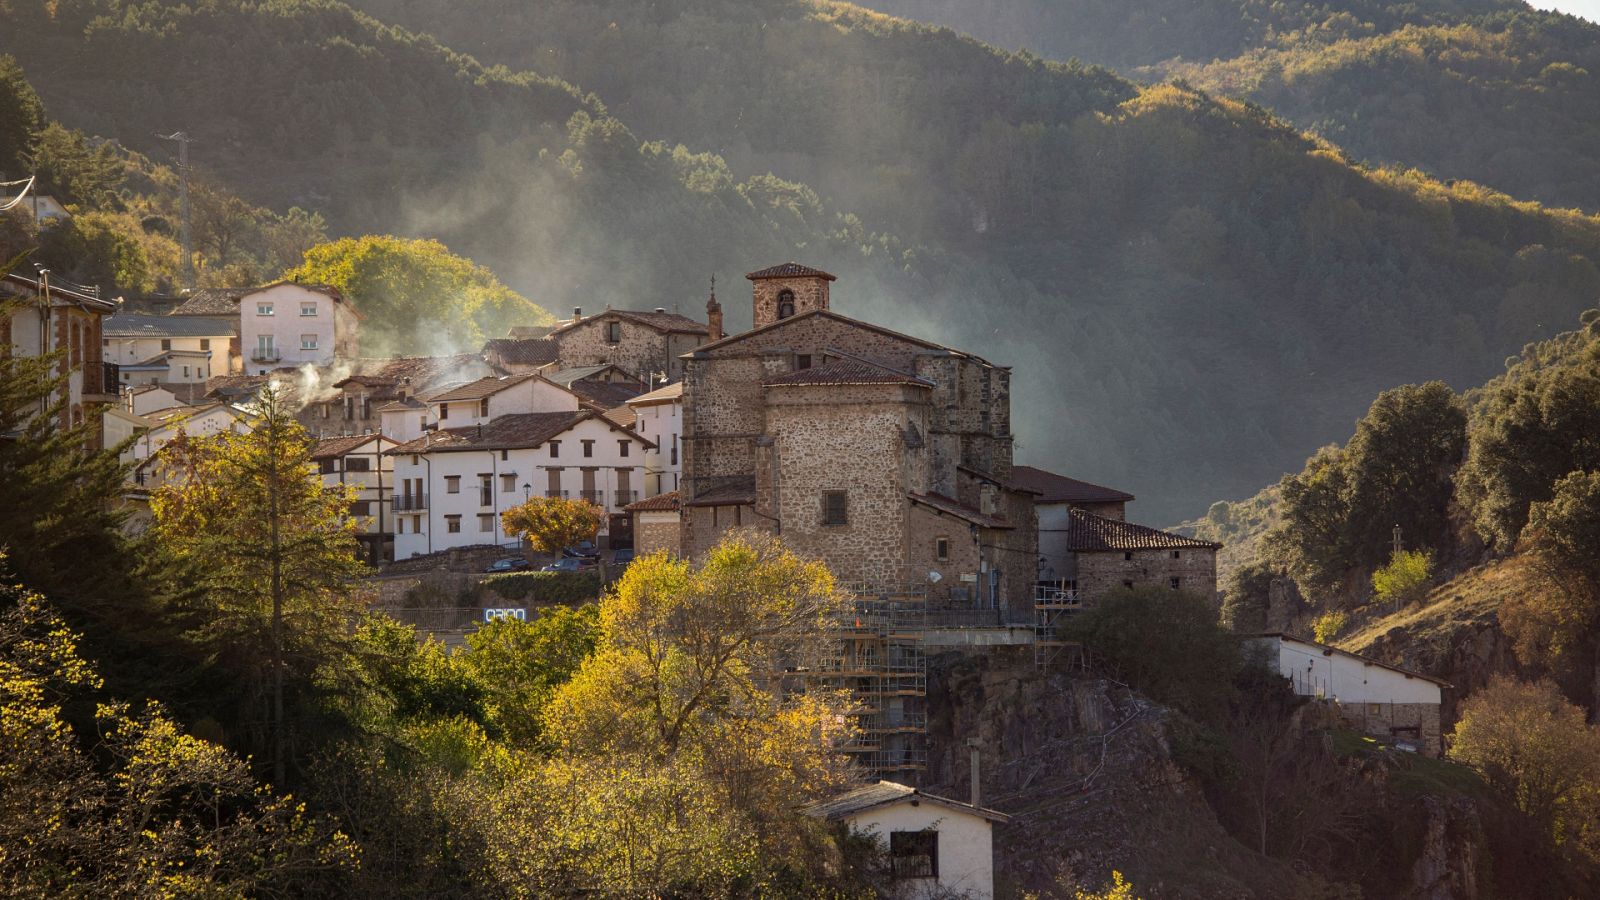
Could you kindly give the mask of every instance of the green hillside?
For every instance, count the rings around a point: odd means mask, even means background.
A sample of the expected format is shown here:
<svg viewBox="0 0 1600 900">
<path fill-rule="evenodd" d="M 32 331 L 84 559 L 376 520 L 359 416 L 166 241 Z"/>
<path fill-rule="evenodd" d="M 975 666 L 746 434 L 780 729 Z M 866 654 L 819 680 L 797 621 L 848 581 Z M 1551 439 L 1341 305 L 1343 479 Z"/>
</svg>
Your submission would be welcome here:
<svg viewBox="0 0 1600 900">
<path fill-rule="evenodd" d="M 156 153 L 155 129 L 183 127 L 197 135 L 196 158 L 257 202 L 324 209 L 332 229 L 436 237 L 547 309 L 604 304 L 698 308 L 709 272 L 739 272 L 776 259 L 802 258 L 839 274 L 838 308 L 971 349 L 1015 367 L 1018 459 L 1134 490 L 1139 517 L 1163 522 L 1202 512 L 1215 497 L 1245 495 L 1345 431 L 1376 391 L 1395 383 L 1441 377 L 1459 385 L 1482 382 L 1522 343 L 1552 333 L 1600 294 L 1600 224 L 1582 215 L 1549 212 L 1478 188 L 1352 165 L 1343 153 L 1249 106 L 1170 85 L 1141 88 L 1105 70 L 1046 62 L 839 3 L 682 1 L 654 4 L 364 1 L 364 7 L 402 32 L 334 2 L 116 4 L 95 0 L 48 18 L 37 1 L 0 11 L 0 49 L 17 54 L 57 118 Z M 734 327 L 749 314 L 724 298 Z"/>
</svg>

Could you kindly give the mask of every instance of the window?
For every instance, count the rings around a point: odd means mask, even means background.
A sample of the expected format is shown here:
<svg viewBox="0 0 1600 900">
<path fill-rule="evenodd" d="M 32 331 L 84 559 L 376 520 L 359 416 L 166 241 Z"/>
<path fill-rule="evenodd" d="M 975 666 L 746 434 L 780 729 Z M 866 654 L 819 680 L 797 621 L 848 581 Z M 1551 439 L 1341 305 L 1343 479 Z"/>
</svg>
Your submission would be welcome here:
<svg viewBox="0 0 1600 900">
<path fill-rule="evenodd" d="M 625 458 L 629 457 L 631 442 L 627 440 L 618 440 L 619 450 L 619 456 Z"/>
<path fill-rule="evenodd" d="M 396 534 L 406 534 L 405 519 L 401 518 L 396 520 Z"/>
<path fill-rule="evenodd" d="M 949 542 L 948 538 L 942 536 L 935 539 L 935 556 L 938 561 L 947 561 L 949 557 Z"/>
<path fill-rule="evenodd" d="M 778 309 L 777 316 L 780 320 L 795 315 L 795 296 L 792 290 L 781 290 L 778 296 Z"/>
<path fill-rule="evenodd" d="M 670 461 L 670 465 L 674 466 L 678 465 L 678 435 L 673 433 L 672 438 Z"/>
<path fill-rule="evenodd" d="M 275 339 L 274 335 L 268 334 L 259 334 L 258 338 L 257 357 L 263 359 L 275 359 Z"/>
<path fill-rule="evenodd" d="M 480 514 L 478 517 L 479 531 L 483 533 L 491 533 L 494 529 L 494 524 L 495 516 L 492 514 Z"/>
<path fill-rule="evenodd" d="M 479 417 L 488 417 L 490 414 L 488 397 L 480 400 L 479 407 Z"/>
<path fill-rule="evenodd" d="M 345 466 L 347 472 L 366 472 L 371 471 L 371 460 L 365 457 L 351 457 L 346 459 Z"/>
<path fill-rule="evenodd" d="M 412 532 L 418 534 L 422 533 L 422 518 L 419 514 L 412 517 Z"/>
<path fill-rule="evenodd" d="M 1134 582 L 1130 580 L 1124 580 L 1122 584 L 1124 588 L 1131 589 L 1134 587 Z"/>
<path fill-rule="evenodd" d="M 318 336 L 314 334 L 302 334 L 300 340 L 301 350 L 314 350 L 318 349 Z"/>
<path fill-rule="evenodd" d="M 210 339 L 206 338 L 202 338 L 200 341 L 200 350 L 205 351 L 210 351 Z"/>
<path fill-rule="evenodd" d="M 187 379 L 190 375 L 190 366 L 186 365 L 183 368 L 183 377 Z"/>
<path fill-rule="evenodd" d="M 561 441 L 557 440 L 549 440 L 550 459 L 559 458 Z"/>
<path fill-rule="evenodd" d="M 480 506 L 493 506 L 492 474 L 480 474 Z"/>
<path fill-rule="evenodd" d="M 274 311 L 273 303 L 268 302 L 258 302 L 257 307 L 257 312 L 258 316 L 274 316 Z"/>
<path fill-rule="evenodd" d="M 805 370 L 812 367 L 812 356 L 809 354 L 798 354 L 796 358 L 795 366 L 796 370 Z"/>
<path fill-rule="evenodd" d="M 1181 558 L 1181 551 L 1173 550 L 1171 553 L 1171 559 L 1177 559 Z"/>
<path fill-rule="evenodd" d="M 318 461 L 318 469 L 320 474 L 332 474 L 337 472 L 337 460 L 333 459 L 323 459 Z"/>
<path fill-rule="evenodd" d="M 441 403 L 439 407 L 439 418 L 443 420 L 448 418 L 449 407 L 449 403 Z"/>
<path fill-rule="evenodd" d="M 605 338 L 608 343 L 619 343 L 622 337 L 620 321 L 611 321 L 606 324 Z"/>
<path fill-rule="evenodd" d="M 160 349 L 163 351 L 170 351 L 172 348 L 172 343 L 170 339 L 162 339 L 160 342 Z"/>
<path fill-rule="evenodd" d="M 936 879 L 938 875 L 938 832 L 933 830 L 917 831 L 891 831 L 890 836 L 891 873 L 897 879 L 929 878 Z"/>
<path fill-rule="evenodd" d="M 303 317 L 314 317 L 318 315 L 318 306 L 316 302 L 312 301 L 303 301 L 300 305 L 300 315 Z"/>
<path fill-rule="evenodd" d="M 456 494 L 460 492 L 460 476 L 446 476 L 445 478 L 447 493 L 452 494 Z"/>
<path fill-rule="evenodd" d="M 1125 551 L 1124 556 L 1124 561 L 1129 561 L 1133 560 L 1134 556 L 1132 551 Z"/>
<path fill-rule="evenodd" d="M 593 450 L 595 441 L 586 439 L 581 441 L 582 445 L 582 456 L 585 458 L 591 458 L 593 455 Z"/>
<path fill-rule="evenodd" d="M 501 489 L 503 493 L 514 493 L 516 489 L 516 474 L 501 474 Z"/>
<path fill-rule="evenodd" d="M 848 524 L 848 496 L 846 491 L 824 491 L 823 496 L 823 513 L 822 524 L 833 526 Z"/>
<path fill-rule="evenodd" d="M 447 533 L 460 533 L 461 529 L 461 515 L 446 515 Z"/>
<path fill-rule="evenodd" d="M 371 514 L 371 500 L 358 500 L 352 502 L 350 511 L 351 515 L 367 516 Z"/>
<path fill-rule="evenodd" d="M 1171 590 L 1179 590 L 1181 587 L 1181 579 L 1178 577 L 1172 577 L 1169 582 Z"/>
</svg>

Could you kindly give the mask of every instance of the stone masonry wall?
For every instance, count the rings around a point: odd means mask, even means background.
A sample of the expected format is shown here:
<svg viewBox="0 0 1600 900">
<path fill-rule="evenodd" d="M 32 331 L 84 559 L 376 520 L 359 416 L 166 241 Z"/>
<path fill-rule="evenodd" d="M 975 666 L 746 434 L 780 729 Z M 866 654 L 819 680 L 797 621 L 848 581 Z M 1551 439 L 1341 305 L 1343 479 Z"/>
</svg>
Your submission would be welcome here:
<svg viewBox="0 0 1600 900">
<path fill-rule="evenodd" d="M 606 364 L 617 365 L 642 381 L 648 378 L 651 372 L 667 372 L 670 379 L 678 377 L 682 370 L 682 362 L 673 354 L 669 335 L 626 318 L 602 313 L 589 318 L 581 324 L 551 336 L 558 348 L 558 364 L 561 369 Z M 619 322 L 621 340 L 614 343 L 606 340 L 607 326 L 612 321 Z"/>
<path fill-rule="evenodd" d="M 753 281 L 753 327 L 760 327 L 778 321 L 778 298 L 783 290 L 793 291 L 795 302 L 794 315 L 817 309 L 827 309 L 829 305 L 829 283 L 826 279 L 814 277 L 798 278 L 762 279 Z"/>
<path fill-rule="evenodd" d="M 1422 753 L 1433 757 L 1442 756 L 1441 719 L 1440 704 L 1418 703 L 1379 703 L 1367 704 L 1353 703 L 1338 705 L 1339 714 L 1354 727 L 1373 737 L 1387 741 L 1396 739 L 1418 741 Z M 1413 728 L 1415 732 L 1404 731 Z"/>
<path fill-rule="evenodd" d="M 636 514 L 634 531 L 635 551 L 638 555 L 664 550 L 674 555 L 681 554 L 681 540 L 680 519 L 678 513 L 656 512 L 644 512 Z"/>
<path fill-rule="evenodd" d="M 1154 585 L 1168 588 L 1172 577 L 1180 578 L 1180 589 L 1212 598 L 1217 593 L 1215 550 L 1183 547 L 1175 560 L 1168 549 L 1131 551 L 1132 560 L 1126 559 L 1123 551 L 1076 553 L 1076 570 L 1065 573 L 1063 577 L 1075 578 L 1080 593 L 1090 599 L 1122 587 L 1129 581 L 1135 586 Z"/>
</svg>

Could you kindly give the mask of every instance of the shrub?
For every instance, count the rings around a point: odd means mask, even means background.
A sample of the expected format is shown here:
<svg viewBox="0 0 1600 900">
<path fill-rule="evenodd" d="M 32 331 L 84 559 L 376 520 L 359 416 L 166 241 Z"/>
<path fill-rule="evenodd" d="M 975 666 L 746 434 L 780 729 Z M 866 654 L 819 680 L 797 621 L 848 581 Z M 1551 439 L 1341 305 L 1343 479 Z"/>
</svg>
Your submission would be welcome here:
<svg viewBox="0 0 1600 900">
<path fill-rule="evenodd" d="M 484 579 L 483 586 L 495 595 L 507 600 L 524 601 L 536 604 L 573 604 L 597 600 L 601 593 L 601 583 L 598 574 L 590 572 L 519 572 L 492 575 Z"/>
<path fill-rule="evenodd" d="M 1313 624 L 1313 631 L 1314 639 L 1320 643 L 1330 643 L 1347 626 L 1348 618 L 1346 612 L 1336 610 L 1327 612 L 1317 618 Z"/>
<path fill-rule="evenodd" d="M 1404 605 L 1420 600 L 1426 595 L 1430 582 L 1433 565 L 1433 558 L 1431 552 L 1415 551 L 1399 551 L 1393 553 L 1388 564 L 1373 573 L 1372 582 L 1377 596 L 1380 601 L 1397 605 Z"/>
</svg>

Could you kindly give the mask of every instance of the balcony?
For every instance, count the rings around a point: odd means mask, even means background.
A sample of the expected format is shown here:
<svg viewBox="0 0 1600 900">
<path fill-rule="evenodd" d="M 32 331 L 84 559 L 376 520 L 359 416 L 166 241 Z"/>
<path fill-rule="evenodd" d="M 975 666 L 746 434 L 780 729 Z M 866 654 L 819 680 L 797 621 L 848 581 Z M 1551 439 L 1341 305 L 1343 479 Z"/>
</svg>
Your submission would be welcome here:
<svg viewBox="0 0 1600 900">
<path fill-rule="evenodd" d="M 637 501 L 637 492 L 630 490 L 615 490 L 615 506 L 622 507 Z"/>
<path fill-rule="evenodd" d="M 579 498 L 594 505 L 604 505 L 604 492 L 597 490 L 583 490 L 579 492 Z"/>
<path fill-rule="evenodd" d="M 494 501 L 492 490 L 488 488 L 480 488 L 479 494 L 481 507 L 493 507 Z"/>
<path fill-rule="evenodd" d="M 281 360 L 281 353 L 275 348 L 264 348 L 258 347 L 251 352 L 250 358 L 254 362 L 277 362 Z"/>
<path fill-rule="evenodd" d="M 394 512 L 416 512 L 426 510 L 428 506 L 428 494 L 400 494 L 392 496 L 392 504 Z"/>
<path fill-rule="evenodd" d="M 546 498 L 565 499 L 569 494 L 563 490 L 547 490 L 544 495 Z"/>
</svg>

